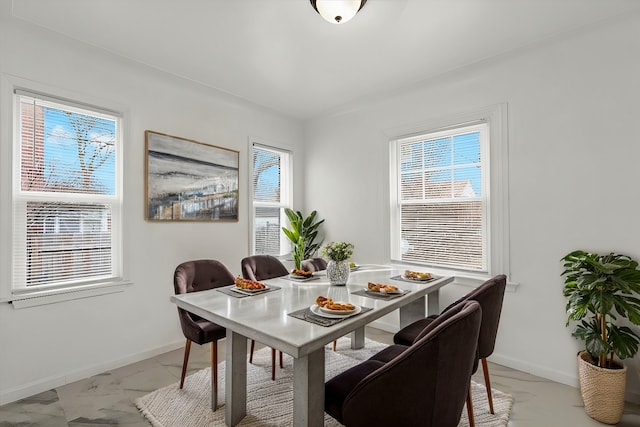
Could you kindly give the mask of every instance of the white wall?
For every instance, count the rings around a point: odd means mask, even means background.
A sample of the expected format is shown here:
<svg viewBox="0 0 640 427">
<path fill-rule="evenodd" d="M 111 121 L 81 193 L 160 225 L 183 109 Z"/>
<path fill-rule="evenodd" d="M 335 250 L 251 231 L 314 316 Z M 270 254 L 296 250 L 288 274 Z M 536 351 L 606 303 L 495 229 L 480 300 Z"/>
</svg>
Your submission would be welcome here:
<svg viewBox="0 0 640 427">
<path fill-rule="evenodd" d="M 638 178 L 640 97 L 640 18 L 637 14 L 610 25 L 548 42 L 524 52 L 464 69 L 413 87 L 405 93 L 370 100 L 305 124 L 305 135 L 299 123 L 250 104 L 111 55 L 10 18 L 10 1 L 1 1 L 0 8 L 0 72 L 125 107 L 125 272 L 133 284 L 121 293 L 19 310 L 0 303 L 0 404 L 182 345 L 175 307 L 169 301 L 173 268 L 183 260 L 204 257 L 220 259 L 237 274 L 239 259 L 248 253 L 247 140 L 249 135 L 290 147 L 306 163 L 295 171 L 295 196 L 305 210 L 317 209 L 326 222 L 327 238 L 355 242 L 357 262 L 388 262 L 388 141 L 388 131 L 507 102 L 509 121 L 511 280 L 521 285 L 506 297 L 494 361 L 569 384 L 576 384 L 575 355 L 580 346 L 565 327 L 560 258 L 572 249 L 623 252 L 640 259 L 637 186 Z M 163 132 L 240 150 L 240 221 L 236 223 L 149 223 L 144 221 L 144 129 Z M 8 283 L 10 249 L 0 240 L 0 285 Z M 469 291 L 461 285 L 444 290 L 442 305 Z M 3 197 L 0 209 L 0 231 L 7 232 L 8 201 Z M 630 396 L 638 401 L 640 385 L 632 369 L 629 375 Z M 7 170 L 0 171 L 0 194 L 8 194 Z M 10 143 L 3 134 L 0 144 Z M 305 149 L 297 144 L 305 138 Z"/>
<path fill-rule="evenodd" d="M 475 65 L 417 85 L 406 93 L 366 100 L 306 123 L 306 209 L 319 209 L 329 231 L 328 239 L 355 242 L 355 260 L 388 262 L 388 134 L 396 129 L 465 113 L 500 103 L 508 103 L 509 151 L 510 280 L 520 284 L 516 291 L 506 294 L 494 361 L 571 385 L 577 385 L 576 353 L 582 344 L 572 338 L 565 322 L 560 258 L 574 249 L 624 253 L 640 259 L 639 199 L 638 194 L 640 147 L 640 31 L 640 17 L 636 14 L 605 26 L 596 27 L 542 43 L 520 52 Z M 629 361 L 628 398 L 640 401 L 640 387 L 635 369 L 639 359 Z M 444 291 L 443 305 L 470 291 L 459 285 Z"/>
<path fill-rule="evenodd" d="M 19 310 L 6 303 L 0 303 L 0 404 L 184 345 L 184 339 L 179 326 L 176 308 L 168 299 L 173 293 L 173 271 L 176 265 L 188 259 L 211 258 L 221 260 L 235 274 L 240 274 L 239 260 L 248 254 L 248 137 L 252 136 L 292 149 L 298 158 L 302 156 L 302 123 L 190 82 L 175 78 L 11 18 L 9 0 L 0 4 L 0 73 L 34 81 L 38 85 L 121 106 L 124 111 L 124 225 L 125 277 L 133 283 L 124 292 Z M 144 133 L 147 129 L 240 150 L 240 204 L 239 221 L 230 223 L 152 223 L 144 221 Z M 10 185 L 7 158 L 2 160 L 2 200 L 0 226 L 2 232 L 0 286 L 9 284 L 10 243 L 6 239 L 9 227 Z M 296 195 L 302 194 L 303 176 L 296 172 Z M 5 128 L 0 144 L 11 144 Z M 11 94 L 2 92 L 2 106 Z"/>
</svg>

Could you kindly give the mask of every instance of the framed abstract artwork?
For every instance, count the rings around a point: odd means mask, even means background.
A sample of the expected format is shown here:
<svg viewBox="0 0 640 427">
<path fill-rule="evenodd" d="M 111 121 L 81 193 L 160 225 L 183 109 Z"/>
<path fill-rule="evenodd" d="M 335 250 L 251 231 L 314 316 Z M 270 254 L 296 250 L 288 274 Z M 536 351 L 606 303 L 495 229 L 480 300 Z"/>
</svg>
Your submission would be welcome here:
<svg viewBox="0 0 640 427">
<path fill-rule="evenodd" d="M 145 219 L 149 221 L 238 221 L 238 187 L 239 155 L 238 151 L 196 141 L 147 130 L 145 134 L 145 200 Z"/>
</svg>

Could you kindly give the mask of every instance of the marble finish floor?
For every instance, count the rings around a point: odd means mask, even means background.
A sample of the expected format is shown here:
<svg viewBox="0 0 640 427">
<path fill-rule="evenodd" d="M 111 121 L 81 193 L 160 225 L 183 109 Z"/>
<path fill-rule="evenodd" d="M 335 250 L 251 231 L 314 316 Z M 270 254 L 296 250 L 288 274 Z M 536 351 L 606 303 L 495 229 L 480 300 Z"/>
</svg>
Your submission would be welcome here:
<svg viewBox="0 0 640 427">
<path fill-rule="evenodd" d="M 120 426 L 133 427 L 146 427 L 150 425 L 133 404 L 133 400 L 154 390 L 179 381 L 184 349 L 179 349 L 155 357 L 41 393 L 0 407 L 0 427 L 14 426 L 71 427 Z M 584 427 L 605 425 L 589 418 L 584 411 L 578 390 L 518 371 L 490 363 L 492 387 L 512 395 L 514 400 L 509 426 L 514 427 L 544 426 L 553 427 L 579 426 Z M 189 374 L 209 365 L 209 346 L 192 345 Z M 640 426 L 640 405 L 627 404 L 620 427 Z M 380 342 L 392 343 L 392 334 L 372 328 L 367 328 L 366 337 Z M 225 348 L 223 339 L 219 346 L 219 355 L 224 358 Z M 474 379 L 480 383 L 484 382 L 480 368 Z M 291 369 L 291 361 L 285 357 L 285 369 Z"/>
</svg>

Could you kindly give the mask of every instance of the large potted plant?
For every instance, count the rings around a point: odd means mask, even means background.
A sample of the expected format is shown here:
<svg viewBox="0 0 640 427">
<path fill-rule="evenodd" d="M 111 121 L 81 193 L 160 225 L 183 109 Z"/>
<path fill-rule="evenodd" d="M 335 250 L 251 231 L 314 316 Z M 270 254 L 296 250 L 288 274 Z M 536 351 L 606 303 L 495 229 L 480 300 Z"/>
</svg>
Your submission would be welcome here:
<svg viewBox="0 0 640 427">
<path fill-rule="evenodd" d="M 285 207 L 285 212 L 290 224 L 290 228 L 282 227 L 284 234 L 291 242 L 293 246 L 292 254 L 295 266 L 295 269 L 299 270 L 301 266 L 301 262 L 306 259 L 311 258 L 319 248 L 322 243 L 322 239 L 317 243 L 319 227 L 325 220 L 316 221 L 317 215 L 317 211 L 313 211 L 305 218 L 300 211 L 295 211 Z"/>
<path fill-rule="evenodd" d="M 587 414 L 598 421 L 609 424 L 619 423 L 623 412 L 626 383 L 626 368 L 620 360 L 633 357 L 637 354 L 640 342 L 640 336 L 629 327 L 621 325 L 615 322 L 625 318 L 635 325 L 640 325 L 640 300 L 637 296 L 640 291 L 640 271 L 636 261 L 625 255 L 611 253 L 606 255 L 600 255 L 579 250 L 567 254 L 562 260 L 564 264 L 564 294 L 566 298 L 567 326 L 572 322 L 576 323 L 572 336 L 584 341 L 586 350 L 578 354 L 580 389 Z"/>
</svg>

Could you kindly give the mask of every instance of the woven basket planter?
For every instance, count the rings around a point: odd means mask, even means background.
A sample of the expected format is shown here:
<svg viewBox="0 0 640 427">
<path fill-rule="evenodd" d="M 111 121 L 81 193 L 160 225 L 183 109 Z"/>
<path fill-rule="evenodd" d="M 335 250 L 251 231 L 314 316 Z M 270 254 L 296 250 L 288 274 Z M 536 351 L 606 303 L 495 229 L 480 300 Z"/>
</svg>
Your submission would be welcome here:
<svg viewBox="0 0 640 427">
<path fill-rule="evenodd" d="M 616 424 L 620 421 L 624 409 L 626 382 L 626 374 L 627 370 L 626 366 L 620 364 L 621 369 L 609 369 L 598 367 L 592 364 L 592 359 L 588 352 L 582 352 L 578 354 L 578 362 L 580 389 L 586 412 L 590 417 L 600 422 L 608 424 Z"/>
</svg>

